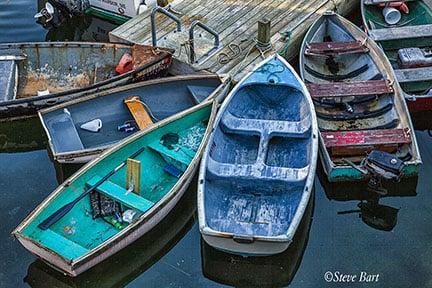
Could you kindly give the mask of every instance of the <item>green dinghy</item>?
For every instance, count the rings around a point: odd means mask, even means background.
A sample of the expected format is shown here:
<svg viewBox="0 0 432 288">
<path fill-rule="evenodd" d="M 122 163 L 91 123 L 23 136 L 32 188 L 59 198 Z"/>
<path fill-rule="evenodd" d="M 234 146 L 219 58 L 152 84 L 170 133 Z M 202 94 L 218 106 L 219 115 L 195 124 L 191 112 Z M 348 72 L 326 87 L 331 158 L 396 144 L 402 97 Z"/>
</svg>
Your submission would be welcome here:
<svg viewBox="0 0 432 288">
<path fill-rule="evenodd" d="M 415 128 L 421 130 L 432 129 L 432 125 L 429 120 L 432 115 L 432 0 L 408 0 L 402 1 L 380 0 L 362 0 L 362 14 L 364 26 L 370 37 L 380 45 L 393 66 L 397 78 L 402 88 L 406 94 L 406 98 L 409 109 L 412 116 Z M 397 24 L 389 25 L 384 18 L 384 6 L 392 6 L 396 14 L 400 13 L 401 17 Z"/>
<path fill-rule="evenodd" d="M 206 143 L 216 112 L 216 102 L 208 101 L 186 111 L 171 117 L 126 139 L 85 166 L 67 180 L 46 199 L 19 225 L 13 233 L 23 246 L 55 268 L 71 276 L 76 276 L 92 267 L 128 245 L 147 232 L 163 219 L 181 198 L 192 178 L 199 163 L 203 148 Z M 126 165 L 116 172 L 89 194 L 82 199 L 64 216 L 45 230 L 41 229 L 41 223 L 61 209 L 64 205 L 73 201 L 123 163 L 128 160 L 135 163 L 135 167 Z M 134 174 L 137 170 L 136 166 L 140 166 L 139 172 Z M 129 176 L 135 175 L 136 179 Z"/>
</svg>

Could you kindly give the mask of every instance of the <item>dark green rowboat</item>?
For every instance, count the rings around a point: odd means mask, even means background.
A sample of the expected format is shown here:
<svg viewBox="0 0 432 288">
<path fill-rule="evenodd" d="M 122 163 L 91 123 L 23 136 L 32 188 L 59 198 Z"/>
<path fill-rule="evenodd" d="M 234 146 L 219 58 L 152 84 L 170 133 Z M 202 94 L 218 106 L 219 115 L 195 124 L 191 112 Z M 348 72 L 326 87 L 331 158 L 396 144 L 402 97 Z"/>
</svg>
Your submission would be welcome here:
<svg viewBox="0 0 432 288">
<path fill-rule="evenodd" d="M 413 119 L 414 125 L 416 129 L 432 129 L 432 124 L 428 120 L 432 115 L 432 22 L 432 0 L 406 0 L 402 2 L 410 9 L 408 13 L 401 11 L 401 19 L 397 24 L 391 25 L 387 24 L 384 18 L 382 5 L 395 5 L 396 1 L 382 0 L 362 0 L 362 13 L 364 26 L 370 37 L 376 41 L 384 50 L 394 69 L 397 78 L 406 95 L 407 102 Z"/>
</svg>

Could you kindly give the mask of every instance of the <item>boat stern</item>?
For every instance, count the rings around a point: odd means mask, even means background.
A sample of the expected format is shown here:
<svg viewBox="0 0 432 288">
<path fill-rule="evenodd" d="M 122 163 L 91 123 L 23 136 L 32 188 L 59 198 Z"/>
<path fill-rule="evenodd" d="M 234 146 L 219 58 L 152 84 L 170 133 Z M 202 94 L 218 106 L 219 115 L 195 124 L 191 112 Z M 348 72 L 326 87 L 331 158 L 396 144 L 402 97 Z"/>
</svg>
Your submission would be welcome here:
<svg viewBox="0 0 432 288">
<path fill-rule="evenodd" d="M 50 250 L 23 236 L 23 235 L 16 230 L 12 233 L 17 239 L 26 249 L 39 258 L 52 268 L 64 274 L 72 277 L 76 277 L 79 273 L 74 269 L 74 265 L 72 261 L 67 260 L 59 255 Z"/>
<path fill-rule="evenodd" d="M 285 237 L 277 237 L 265 239 L 259 239 L 242 235 L 229 235 L 221 234 L 219 235 L 213 231 L 214 232 L 210 234 L 207 227 L 200 231 L 205 242 L 216 249 L 220 250 L 227 253 L 245 256 L 267 256 L 282 253 L 289 247 L 291 240 Z"/>
</svg>

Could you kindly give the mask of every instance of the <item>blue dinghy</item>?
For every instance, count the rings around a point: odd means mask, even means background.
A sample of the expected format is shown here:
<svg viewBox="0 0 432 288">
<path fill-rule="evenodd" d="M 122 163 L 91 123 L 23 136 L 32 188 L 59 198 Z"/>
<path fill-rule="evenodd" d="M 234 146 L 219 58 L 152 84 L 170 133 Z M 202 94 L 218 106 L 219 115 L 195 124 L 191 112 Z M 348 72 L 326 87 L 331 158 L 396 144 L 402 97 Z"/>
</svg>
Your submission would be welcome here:
<svg viewBox="0 0 432 288">
<path fill-rule="evenodd" d="M 221 107 L 201 165 L 198 188 L 198 208 L 200 230 L 205 241 L 213 247 L 232 253 L 244 255 L 269 255 L 283 252 L 289 245 L 302 218 L 313 188 L 318 150 L 318 134 L 316 116 L 311 98 L 305 86 L 293 69 L 281 56 L 275 55 L 265 60 L 233 89 Z"/>
</svg>

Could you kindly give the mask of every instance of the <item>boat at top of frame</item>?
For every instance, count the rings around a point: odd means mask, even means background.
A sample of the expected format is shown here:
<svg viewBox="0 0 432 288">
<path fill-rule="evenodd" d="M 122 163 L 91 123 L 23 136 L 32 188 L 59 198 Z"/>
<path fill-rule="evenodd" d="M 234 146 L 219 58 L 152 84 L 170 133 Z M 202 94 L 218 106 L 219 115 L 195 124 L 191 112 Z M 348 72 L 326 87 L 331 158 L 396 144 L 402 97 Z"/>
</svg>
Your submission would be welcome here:
<svg viewBox="0 0 432 288">
<path fill-rule="evenodd" d="M 140 80 L 145 80 L 156 77 L 165 73 L 171 64 L 172 50 L 150 46 L 104 43 L 76 42 L 47 42 L 45 43 L 18 43 L 0 44 L 0 121 L 5 120 L 34 116 L 38 110 L 95 92 Z M 115 70 L 126 53 L 130 56 L 129 62 L 125 62 L 124 73 L 119 75 Z"/>
<path fill-rule="evenodd" d="M 367 32 L 378 44 L 384 51 L 395 71 L 396 77 L 405 93 L 405 97 L 410 111 L 415 128 L 421 130 L 432 129 L 431 123 L 429 120 L 432 116 L 432 1 L 428 0 L 402 1 L 362 0 L 361 5 L 363 24 Z"/>
</svg>

